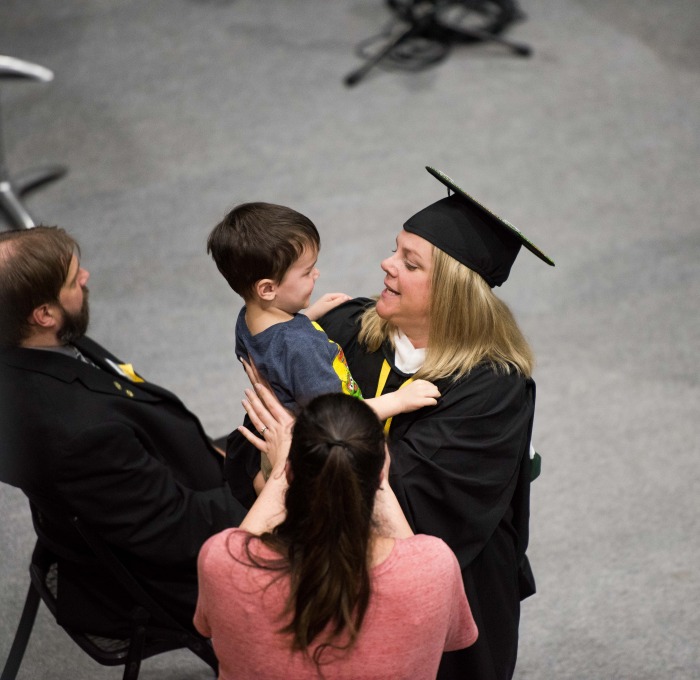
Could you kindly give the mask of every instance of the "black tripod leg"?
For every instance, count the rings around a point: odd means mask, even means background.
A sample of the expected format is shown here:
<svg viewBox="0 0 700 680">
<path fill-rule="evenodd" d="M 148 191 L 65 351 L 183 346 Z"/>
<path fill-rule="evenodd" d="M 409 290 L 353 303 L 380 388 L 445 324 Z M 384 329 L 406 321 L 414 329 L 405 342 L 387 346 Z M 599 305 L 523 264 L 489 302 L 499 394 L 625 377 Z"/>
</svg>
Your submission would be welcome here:
<svg viewBox="0 0 700 680">
<path fill-rule="evenodd" d="M 377 64 L 384 58 L 402 42 L 413 35 L 419 32 L 416 26 L 411 26 L 393 40 L 388 43 L 381 51 L 369 59 L 360 67 L 346 76 L 344 82 L 346 86 L 351 87 L 355 85 Z"/>
<path fill-rule="evenodd" d="M 470 28 L 460 28 L 458 29 L 450 29 L 450 32 L 458 35 L 472 41 L 494 42 L 507 47 L 520 56 L 529 57 L 532 53 L 532 49 L 529 45 L 509 40 L 491 32 Z"/>
</svg>

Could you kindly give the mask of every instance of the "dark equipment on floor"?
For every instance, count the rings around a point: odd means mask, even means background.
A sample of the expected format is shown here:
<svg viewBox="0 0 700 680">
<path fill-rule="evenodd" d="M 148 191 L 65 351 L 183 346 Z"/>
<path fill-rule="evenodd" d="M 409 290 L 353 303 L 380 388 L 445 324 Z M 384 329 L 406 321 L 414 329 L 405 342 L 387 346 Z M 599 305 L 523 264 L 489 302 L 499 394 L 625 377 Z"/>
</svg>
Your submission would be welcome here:
<svg viewBox="0 0 700 680">
<path fill-rule="evenodd" d="M 356 48 L 357 55 L 366 61 L 363 65 L 346 76 L 344 81 L 347 86 L 354 86 L 375 66 L 391 69 L 417 71 L 438 63 L 447 57 L 453 45 L 489 42 L 502 45 L 520 56 L 526 57 L 532 54 L 530 46 L 509 40 L 501 35 L 514 22 L 523 20 L 525 16 L 515 0 L 385 0 L 395 17 L 380 34 L 363 41 Z"/>
</svg>

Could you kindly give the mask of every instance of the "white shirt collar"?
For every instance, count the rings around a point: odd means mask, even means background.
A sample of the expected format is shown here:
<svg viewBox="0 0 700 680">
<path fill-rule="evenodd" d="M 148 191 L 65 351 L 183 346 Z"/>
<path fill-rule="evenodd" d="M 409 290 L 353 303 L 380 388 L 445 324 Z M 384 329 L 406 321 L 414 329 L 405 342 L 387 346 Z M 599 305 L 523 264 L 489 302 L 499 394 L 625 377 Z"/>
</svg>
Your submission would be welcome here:
<svg viewBox="0 0 700 680">
<path fill-rule="evenodd" d="M 401 331 L 397 331 L 394 336 L 395 352 L 394 362 L 397 368 L 404 373 L 409 374 L 413 374 L 421 368 L 425 360 L 426 352 L 426 348 L 416 349 L 405 334 Z"/>
</svg>

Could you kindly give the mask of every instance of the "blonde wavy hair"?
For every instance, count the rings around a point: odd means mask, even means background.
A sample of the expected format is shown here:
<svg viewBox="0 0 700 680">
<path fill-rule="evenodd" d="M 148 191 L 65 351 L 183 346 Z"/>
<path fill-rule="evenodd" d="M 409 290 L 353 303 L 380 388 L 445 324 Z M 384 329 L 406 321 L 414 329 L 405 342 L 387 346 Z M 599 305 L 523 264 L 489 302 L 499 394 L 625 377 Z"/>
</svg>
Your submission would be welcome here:
<svg viewBox="0 0 700 680">
<path fill-rule="evenodd" d="M 456 380 L 466 375 L 478 364 L 488 363 L 496 370 L 507 373 L 514 370 L 527 377 L 531 376 L 534 365 L 534 355 L 508 306 L 496 296 L 482 277 L 438 248 L 433 248 L 430 304 L 430 324 L 425 363 L 414 377 L 433 381 L 438 379 L 450 377 Z M 370 351 L 377 351 L 386 339 L 393 345 L 394 325 L 380 317 L 373 306 L 362 315 L 359 340 Z"/>
</svg>

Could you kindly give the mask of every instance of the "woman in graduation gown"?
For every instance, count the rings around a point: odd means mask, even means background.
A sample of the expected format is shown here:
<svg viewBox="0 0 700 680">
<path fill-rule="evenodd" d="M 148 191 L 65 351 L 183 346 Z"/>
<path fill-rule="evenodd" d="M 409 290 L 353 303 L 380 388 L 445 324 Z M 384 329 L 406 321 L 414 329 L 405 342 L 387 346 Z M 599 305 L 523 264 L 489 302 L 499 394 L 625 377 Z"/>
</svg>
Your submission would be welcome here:
<svg viewBox="0 0 700 680">
<path fill-rule="evenodd" d="M 395 252 L 381 263 L 385 287 L 377 300 L 355 299 L 334 309 L 319 321 L 328 335 L 343 348 L 351 371 L 366 398 L 395 390 L 414 377 L 433 381 L 442 393 L 436 406 L 397 416 L 386 424 L 392 461 L 390 482 L 414 532 L 440 536 L 458 556 L 466 591 L 481 635 L 472 648 L 444 654 L 439 679 L 504 680 L 513 676 L 517 651 L 520 600 L 534 593 L 534 581 L 525 552 L 528 544 L 529 492 L 531 473 L 530 447 L 535 401 L 535 385 L 531 377 L 534 356 L 507 306 L 495 296 L 491 288 L 504 282 L 522 245 L 549 264 L 555 264 L 511 225 L 483 208 L 438 170 L 426 169 L 454 193 L 410 217 L 397 237 Z"/>
</svg>

